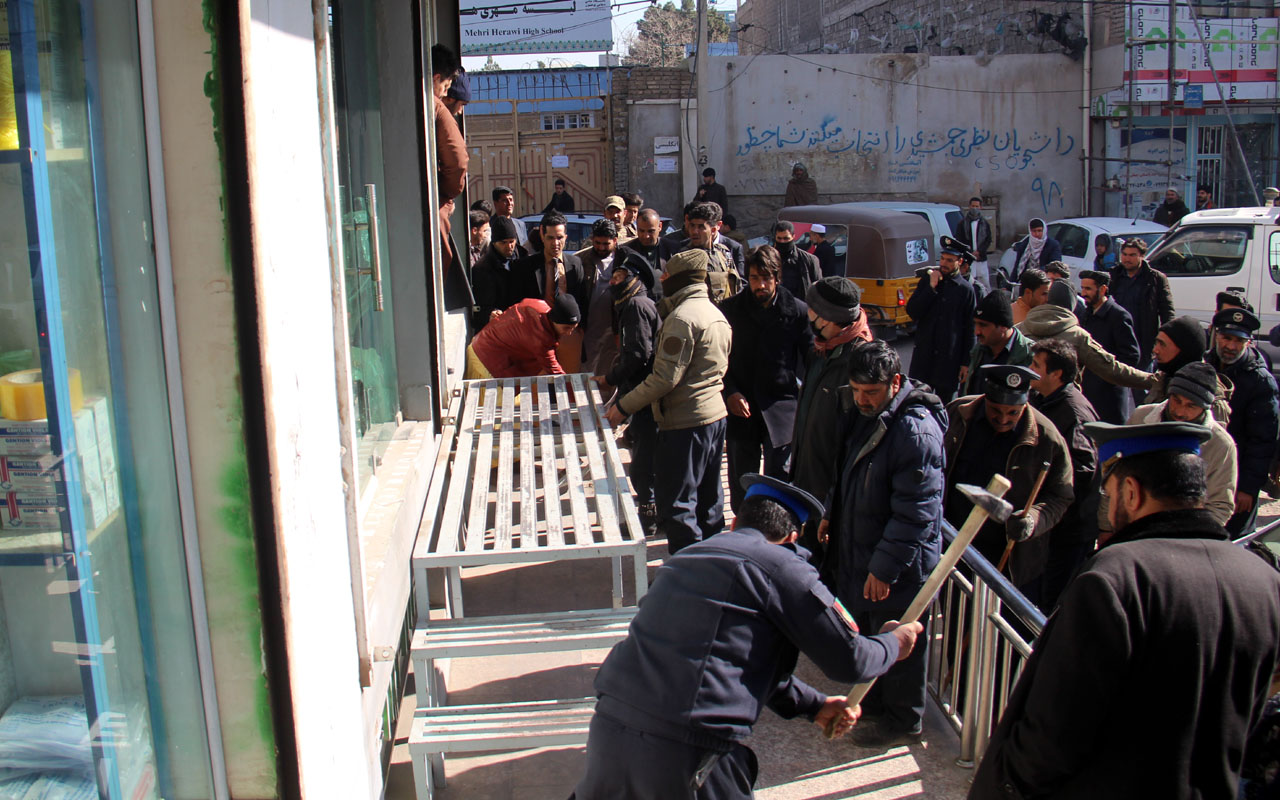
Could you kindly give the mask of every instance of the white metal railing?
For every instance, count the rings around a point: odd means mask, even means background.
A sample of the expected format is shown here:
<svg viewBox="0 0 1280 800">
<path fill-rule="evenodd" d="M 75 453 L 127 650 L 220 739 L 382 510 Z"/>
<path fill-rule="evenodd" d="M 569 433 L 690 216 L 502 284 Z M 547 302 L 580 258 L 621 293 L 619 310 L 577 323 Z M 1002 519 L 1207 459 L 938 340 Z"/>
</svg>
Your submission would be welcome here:
<svg viewBox="0 0 1280 800">
<path fill-rule="evenodd" d="M 952 571 L 929 612 L 932 625 L 927 690 L 961 738 L 960 766 L 972 767 L 979 761 L 1035 641 L 1045 623 L 1044 614 L 972 547 L 968 547 L 961 563 Z M 955 536 L 955 530 L 944 522 L 942 535 L 948 545 Z"/>
</svg>

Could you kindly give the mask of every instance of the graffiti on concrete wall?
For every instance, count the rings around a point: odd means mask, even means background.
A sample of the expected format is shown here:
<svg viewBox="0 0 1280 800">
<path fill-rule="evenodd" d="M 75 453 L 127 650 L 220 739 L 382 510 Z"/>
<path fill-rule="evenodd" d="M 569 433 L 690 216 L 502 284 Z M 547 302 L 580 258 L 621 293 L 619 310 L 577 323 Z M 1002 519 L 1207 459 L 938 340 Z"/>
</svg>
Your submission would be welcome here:
<svg viewBox="0 0 1280 800">
<path fill-rule="evenodd" d="M 1037 166 L 1037 158 L 1043 155 L 1068 156 L 1076 149 L 1076 138 L 1059 127 L 1044 130 L 1013 128 L 998 130 L 976 127 L 937 129 L 904 130 L 901 125 L 876 129 L 840 126 L 834 117 L 825 117 L 816 128 L 777 125 L 770 127 L 748 125 L 743 132 L 736 153 L 740 158 L 756 151 L 813 150 L 864 157 L 881 154 L 888 157 L 890 181 L 894 183 L 910 182 L 920 177 L 924 157 L 934 154 L 971 161 L 974 168 L 986 171 L 1024 171 Z"/>
</svg>

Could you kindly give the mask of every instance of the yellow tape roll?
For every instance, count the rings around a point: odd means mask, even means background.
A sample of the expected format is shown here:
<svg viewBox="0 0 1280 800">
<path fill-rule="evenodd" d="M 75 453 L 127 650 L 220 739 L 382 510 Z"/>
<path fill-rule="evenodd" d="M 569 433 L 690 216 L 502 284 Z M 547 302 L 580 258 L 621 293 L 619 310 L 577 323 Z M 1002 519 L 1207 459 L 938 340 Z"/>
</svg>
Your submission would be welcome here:
<svg viewBox="0 0 1280 800">
<path fill-rule="evenodd" d="M 33 420 L 47 418 L 42 373 L 39 368 L 10 373 L 0 377 L 0 416 L 12 420 Z M 69 377 L 72 412 L 80 410 L 85 402 L 80 371 L 76 369 L 69 369 Z"/>
</svg>

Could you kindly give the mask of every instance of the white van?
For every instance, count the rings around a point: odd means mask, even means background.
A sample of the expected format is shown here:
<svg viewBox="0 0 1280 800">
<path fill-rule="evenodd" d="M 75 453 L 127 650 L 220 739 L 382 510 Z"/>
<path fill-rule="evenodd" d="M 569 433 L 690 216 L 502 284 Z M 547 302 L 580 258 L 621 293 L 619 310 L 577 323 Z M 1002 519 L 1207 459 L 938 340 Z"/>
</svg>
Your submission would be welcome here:
<svg viewBox="0 0 1280 800">
<path fill-rule="evenodd" d="M 1260 345 L 1270 353 L 1275 363 L 1280 352 L 1267 343 L 1268 332 L 1280 322 L 1280 207 L 1251 207 L 1198 211 L 1183 217 L 1146 256 L 1150 264 L 1169 277 L 1175 310 L 1180 315 L 1192 315 L 1208 324 L 1214 314 L 1216 293 L 1227 290 L 1243 293 L 1256 311 L 1262 323 L 1258 336 Z"/>
</svg>

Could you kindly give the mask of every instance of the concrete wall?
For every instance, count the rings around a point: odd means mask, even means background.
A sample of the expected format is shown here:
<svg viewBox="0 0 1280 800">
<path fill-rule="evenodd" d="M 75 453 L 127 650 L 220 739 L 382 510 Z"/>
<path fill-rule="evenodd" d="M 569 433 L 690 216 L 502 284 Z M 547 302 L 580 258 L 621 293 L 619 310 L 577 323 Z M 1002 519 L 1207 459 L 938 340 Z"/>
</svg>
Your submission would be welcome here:
<svg viewBox="0 0 1280 800">
<path fill-rule="evenodd" d="M 900 0 L 889 5 L 879 0 L 749 0 L 740 6 L 738 42 L 740 54 L 788 52 L 793 53 L 893 53 L 912 52 L 935 55 L 986 55 L 1052 53 L 1061 51 L 1053 32 L 1062 13 L 1071 11 L 1073 23 L 1081 22 L 1080 3 L 1048 2 L 1027 3 L 1022 0 L 966 0 L 962 4 L 945 0 Z"/>
<path fill-rule="evenodd" d="M 1006 56 L 989 59 L 898 54 L 807 56 L 803 61 L 782 55 L 709 59 L 709 159 L 729 193 L 731 208 L 742 227 L 756 233 L 776 217 L 794 162 L 805 163 L 818 186 L 821 203 L 888 199 L 964 203 L 973 195 L 984 197 L 984 205 L 997 207 L 995 221 L 1006 245 L 1032 216 L 1059 217 L 1079 214 L 1082 204 L 1080 65 L 1062 55 Z"/>
</svg>

